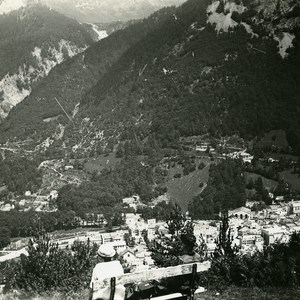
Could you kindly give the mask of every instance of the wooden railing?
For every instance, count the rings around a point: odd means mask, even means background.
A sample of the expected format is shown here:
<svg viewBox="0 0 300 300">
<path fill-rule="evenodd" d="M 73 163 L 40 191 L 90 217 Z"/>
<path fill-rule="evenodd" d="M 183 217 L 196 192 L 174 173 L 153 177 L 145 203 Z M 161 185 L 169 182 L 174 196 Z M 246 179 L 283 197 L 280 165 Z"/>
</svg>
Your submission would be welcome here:
<svg viewBox="0 0 300 300">
<path fill-rule="evenodd" d="M 190 274 L 193 274 L 206 271 L 210 268 L 211 264 L 210 262 L 205 262 L 203 263 L 194 263 L 186 264 L 164 268 L 152 269 L 142 272 L 125 274 L 117 277 L 105 279 L 105 280 L 94 283 L 93 290 L 96 291 L 100 289 L 108 287 L 112 287 L 113 292 L 115 285 L 122 285 L 135 283 L 136 284 L 146 281 L 153 280 L 161 280 L 161 279 L 173 277 Z"/>
</svg>

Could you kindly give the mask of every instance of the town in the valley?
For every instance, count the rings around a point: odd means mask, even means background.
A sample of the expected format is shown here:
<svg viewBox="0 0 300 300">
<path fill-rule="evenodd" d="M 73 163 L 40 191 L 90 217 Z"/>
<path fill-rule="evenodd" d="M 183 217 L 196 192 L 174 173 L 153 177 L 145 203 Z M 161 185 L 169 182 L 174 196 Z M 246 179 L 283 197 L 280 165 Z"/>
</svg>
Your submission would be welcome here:
<svg viewBox="0 0 300 300">
<path fill-rule="evenodd" d="M 103 214 L 91 213 L 86 213 L 84 218 L 77 217 L 78 228 L 74 230 L 63 230 L 49 233 L 52 242 L 58 244 L 60 248 L 68 248 L 76 241 L 89 241 L 99 245 L 108 243 L 112 245 L 128 269 L 132 272 L 147 270 L 156 267 L 147 246 L 147 242 L 159 241 L 158 237 L 165 236 L 170 236 L 167 222 L 154 218 L 143 218 L 140 210 L 144 208 L 153 209 L 162 202 L 169 202 L 167 195 L 161 196 L 146 204 L 142 202 L 139 195 L 123 198 L 122 203 L 124 210 L 122 214 L 123 225 L 106 228 L 109 222 Z M 289 186 L 286 182 L 282 190 L 286 190 L 282 195 L 274 194 L 274 189 L 268 188 L 269 205 L 251 198 L 251 193 L 244 206 L 228 211 L 229 228 L 232 244 L 240 252 L 244 254 L 252 254 L 258 251 L 262 251 L 264 247 L 277 243 L 288 243 L 292 234 L 300 232 L 300 203 L 297 193 L 292 193 L 293 189 L 289 190 Z M 23 197 L 0 203 L 1 212 L 13 210 L 17 207 L 22 211 L 34 210 L 38 212 L 50 213 L 57 210 L 54 204 L 58 196 L 58 190 L 52 190 L 46 195 L 38 195 L 27 191 Z M 184 219 L 193 223 L 195 236 L 198 244 L 204 245 L 205 256 L 209 258 L 215 251 L 220 233 L 221 219 L 192 220 L 189 212 L 186 210 L 182 212 Z M 244 165 L 250 165 L 254 157 L 242 148 L 233 148 L 225 154 L 217 153 L 215 149 L 206 143 L 194 146 L 195 153 L 202 159 L 211 161 L 228 159 L 233 160 L 241 160 Z M 8 246 L 1 250 L 0 262 L 17 258 L 22 254 L 26 254 L 26 248 L 30 237 L 24 238 L 14 238 Z M 59 177 L 70 175 L 74 167 L 72 164 L 60 166 L 60 172 L 55 170 Z M 278 164 L 279 160 L 271 156 L 259 160 L 272 164 Z M 296 165 L 298 161 L 289 159 L 289 166 Z M 42 163 L 49 166 L 53 169 L 53 163 Z"/>
</svg>

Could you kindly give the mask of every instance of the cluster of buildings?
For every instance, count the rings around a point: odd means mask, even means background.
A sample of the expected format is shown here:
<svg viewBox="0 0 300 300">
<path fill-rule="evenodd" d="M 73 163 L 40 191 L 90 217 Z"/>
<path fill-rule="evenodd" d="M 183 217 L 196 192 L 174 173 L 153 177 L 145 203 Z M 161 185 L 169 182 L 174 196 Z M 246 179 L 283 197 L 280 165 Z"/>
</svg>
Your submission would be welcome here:
<svg viewBox="0 0 300 300">
<path fill-rule="evenodd" d="M 54 199 L 55 200 L 56 200 L 58 196 L 58 192 L 56 190 L 52 190 L 48 195 L 39 195 L 35 193 L 31 193 L 30 191 L 26 191 L 23 197 L 20 197 L 14 198 L 8 201 L 0 201 L 0 211 L 9 211 L 14 209 L 18 209 L 18 211 L 27 211 L 31 209 L 32 209 L 38 212 L 52 212 L 56 210 L 52 204 Z"/>
<path fill-rule="evenodd" d="M 135 195 L 134 196 L 125 198 L 122 199 L 123 205 L 127 206 L 131 208 L 135 211 L 136 211 L 138 207 L 146 206 L 145 204 L 141 202 L 140 197 L 141 196 Z"/>
<path fill-rule="evenodd" d="M 249 153 L 244 149 L 238 148 L 226 148 L 227 152 L 223 153 L 222 156 L 217 157 L 220 159 L 230 158 L 231 159 L 241 159 L 245 163 L 251 163 L 254 156 Z M 196 152 L 206 152 L 211 154 L 215 154 L 218 152 L 212 147 L 211 147 L 209 142 L 201 142 L 203 143 L 196 144 L 195 148 Z M 217 146 L 221 147 L 221 143 Z"/>
<path fill-rule="evenodd" d="M 140 214 L 128 213 L 125 216 L 126 229 L 121 229 L 116 231 L 110 232 L 88 231 L 75 234 L 65 237 L 57 238 L 53 237 L 53 242 L 55 242 L 62 248 L 70 247 L 75 241 L 81 241 L 86 242 L 88 239 L 91 243 L 95 243 L 99 245 L 104 244 L 109 244 L 113 246 L 119 257 L 130 270 L 140 271 L 147 270 L 154 267 L 154 262 L 151 257 L 151 253 L 146 246 L 145 237 L 151 240 L 155 238 L 155 230 L 163 223 L 157 223 L 155 219 L 153 219 L 146 221 L 141 218 Z"/>
<path fill-rule="evenodd" d="M 233 159 L 243 159 L 241 160 L 245 163 L 251 163 L 254 156 L 250 154 L 245 150 L 241 150 L 239 151 L 235 151 L 227 154 L 225 153 L 222 155 L 225 157 Z"/>
<path fill-rule="evenodd" d="M 268 246 L 277 243 L 286 243 L 289 241 L 292 234 L 300 232 L 300 201 L 292 201 L 287 203 L 284 202 L 271 205 L 257 212 L 252 211 L 249 207 L 243 207 L 229 211 L 230 223 L 230 231 L 233 242 L 233 244 L 239 247 L 241 252 L 251 253 L 255 251 L 261 251 L 264 246 Z"/>
<path fill-rule="evenodd" d="M 247 202 L 246 206 L 229 211 L 229 219 L 230 233 L 232 240 L 232 244 L 238 247 L 242 253 L 252 253 L 276 242 L 287 243 L 294 232 L 300 232 L 300 201 L 295 201 L 285 202 L 284 197 L 277 196 L 273 202 L 274 204 L 268 206 L 258 211 L 252 211 L 253 204 L 259 204 L 252 201 Z M 71 234 L 63 237 L 53 236 L 53 242 L 57 243 L 62 248 L 69 247 L 76 241 L 90 241 L 99 245 L 109 243 L 113 246 L 120 257 L 130 270 L 136 270 L 141 271 L 155 267 L 150 252 L 147 248 L 146 241 L 153 241 L 157 239 L 158 233 L 168 236 L 168 228 L 166 223 L 155 219 L 150 219 L 146 221 L 137 213 L 124 213 L 125 228 L 112 232 L 105 232 L 97 230 L 84 231 Z M 198 245 L 205 245 L 206 254 L 210 256 L 216 248 L 219 235 L 221 222 L 217 221 L 198 220 L 194 222 L 194 234 L 197 240 Z M 47 196 L 32 195 L 28 191 L 25 195 L 24 203 L 30 199 L 36 204 L 37 209 L 56 199 L 58 195 L 57 191 L 53 191 Z M 106 225 L 107 221 L 103 214 L 91 214 L 82 220 L 81 226 Z M 137 207 L 141 205 L 140 197 L 136 196 L 123 199 L 123 204 L 131 208 L 135 211 Z M 20 250 L 21 247 L 25 247 L 21 241 L 15 241 L 15 245 L 11 244 L 12 250 Z"/>
</svg>

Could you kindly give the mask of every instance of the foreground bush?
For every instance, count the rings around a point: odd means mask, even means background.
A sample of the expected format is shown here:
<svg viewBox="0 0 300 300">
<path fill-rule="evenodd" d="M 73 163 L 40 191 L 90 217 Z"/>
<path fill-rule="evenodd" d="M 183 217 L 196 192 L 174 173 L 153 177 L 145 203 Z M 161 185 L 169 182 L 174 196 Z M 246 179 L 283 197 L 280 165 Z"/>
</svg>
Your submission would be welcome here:
<svg viewBox="0 0 300 300">
<path fill-rule="evenodd" d="M 74 292 L 86 288 L 89 284 L 92 270 L 95 264 L 97 246 L 90 243 L 75 242 L 70 249 L 60 249 L 57 244 L 53 244 L 47 239 L 40 239 L 34 242 L 31 240 L 28 246 L 28 256 L 22 255 L 19 262 L 11 263 L 7 277 L 5 291 L 17 289 L 22 291 L 40 293 L 47 291 L 69 292 L 70 291 Z"/>
<path fill-rule="evenodd" d="M 201 276 L 203 285 L 204 284 L 211 287 L 225 287 L 229 285 L 233 285 L 245 287 L 290 287 L 292 288 L 300 286 L 300 234 L 294 233 L 288 244 L 276 244 L 266 247 L 263 252 L 257 252 L 252 255 L 242 255 L 233 252 L 222 255 L 215 254 L 215 256 L 212 261 L 212 266 L 210 270 Z"/>
</svg>

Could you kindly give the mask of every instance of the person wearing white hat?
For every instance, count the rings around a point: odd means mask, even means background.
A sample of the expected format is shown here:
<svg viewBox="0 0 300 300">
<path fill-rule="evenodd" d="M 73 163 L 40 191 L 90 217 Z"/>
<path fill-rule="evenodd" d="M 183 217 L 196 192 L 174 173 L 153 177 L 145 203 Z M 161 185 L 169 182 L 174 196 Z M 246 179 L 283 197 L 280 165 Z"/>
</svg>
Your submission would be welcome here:
<svg viewBox="0 0 300 300">
<path fill-rule="evenodd" d="M 110 300 L 111 289 L 110 287 L 100 288 L 96 287 L 105 279 L 110 278 L 125 274 L 123 268 L 119 261 L 112 259 L 116 256 L 116 252 L 112 245 L 108 244 L 104 244 L 99 247 L 98 256 L 103 260 L 94 267 L 90 284 L 91 291 L 90 295 L 90 299 L 94 300 L 99 299 L 106 300 Z M 114 296 L 113 300 L 125 300 L 125 287 L 122 285 L 116 285 L 115 290 Z"/>
</svg>

